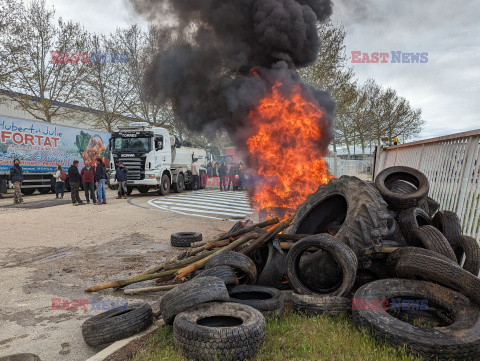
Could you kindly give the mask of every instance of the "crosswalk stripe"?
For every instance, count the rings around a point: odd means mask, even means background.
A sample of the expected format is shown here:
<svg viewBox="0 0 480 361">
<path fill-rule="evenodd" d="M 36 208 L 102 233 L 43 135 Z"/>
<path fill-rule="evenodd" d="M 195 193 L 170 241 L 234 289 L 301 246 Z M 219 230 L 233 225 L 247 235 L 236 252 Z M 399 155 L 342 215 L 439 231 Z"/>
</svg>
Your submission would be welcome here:
<svg viewBox="0 0 480 361">
<path fill-rule="evenodd" d="M 219 204 L 222 205 L 227 205 L 229 206 L 233 204 L 238 207 L 249 209 L 251 209 L 250 204 L 245 202 L 234 202 L 226 200 L 222 201 L 221 201 L 214 199 L 208 199 L 204 200 L 203 198 L 195 197 L 182 197 L 180 200 L 180 197 L 176 199 L 171 201 L 179 202 L 180 201 L 185 202 L 189 202 L 193 203 L 197 202 L 203 204 L 213 205 L 214 206 Z M 168 196 L 165 200 L 169 200 Z"/>
<path fill-rule="evenodd" d="M 214 193 L 189 193 L 185 194 L 180 194 L 175 196 L 180 198 L 189 197 L 203 197 L 207 196 L 209 197 L 221 199 L 231 199 L 244 201 L 248 201 L 248 197 L 246 195 L 238 196 L 231 195 L 227 193 L 222 194 Z"/>
<path fill-rule="evenodd" d="M 240 213 L 248 214 L 252 214 L 253 212 L 250 208 L 249 210 L 245 209 L 240 209 L 235 207 L 225 208 L 219 207 L 215 207 L 204 205 L 192 203 L 188 203 L 177 201 L 173 202 L 157 200 L 153 202 L 157 204 L 162 204 L 170 206 L 177 206 L 175 205 L 184 206 L 190 206 L 195 208 L 199 208 L 203 209 L 217 211 L 215 210 L 226 211 L 237 211 Z"/>
<path fill-rule="evenodd" d="M 154 207 L 173 212 L 185 215 L 222 220 L 230 218 L 236 218 L 228 220 L 235 221 L 241 218 L 245 218 L 256 212 L 251 208 L 247 193 L 241 192 L 222 192 L 209 190 L 211 191 L 196 191 L 179 194 L 171 194 L 165 197 L 155 198 L 148 201 L 148 204 Z"/>
<path fill-rule="evenodd" d="M 234 209 L 240 211 L 244 211 L 248 212 L 252 210 L 250 207 L 238 206 L 237 203 L 224 203 L 216 202 L 218 203 L 213 203 L 197 201 L 193 201 L 187 200 L 188 201 L 180 200 L 170 200 L 167 199 L 163 200 L 159 200 L 154 202 L 157 203 L 163 204 L 161 203 L 170 204 L 180 204 L 187 206 L 191 205 L 194 206 L 204 206 L 210 209 L 221 209 L 217 206 L 223 207 L 228 206 L 228 208 Z"/>
</svg>

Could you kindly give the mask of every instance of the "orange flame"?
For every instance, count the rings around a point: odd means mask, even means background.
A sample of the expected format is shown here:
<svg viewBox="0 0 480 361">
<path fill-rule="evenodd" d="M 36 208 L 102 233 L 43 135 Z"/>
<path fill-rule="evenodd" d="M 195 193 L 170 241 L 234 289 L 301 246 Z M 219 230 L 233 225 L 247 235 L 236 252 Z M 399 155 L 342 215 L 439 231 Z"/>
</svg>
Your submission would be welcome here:
<svg viewBox="0 0 480 361">
<path fill-rule="evenodd" d="M 319 121 L 324 115 L 319 107 L 305 99 L 302 95 L 301 85 L 294 86 L 288 97 L 281 93 L 281 83 L 276 83 L 269 94 L 261 100 L 258 106 L 248 115 L 255 134 L 246 141 L 253 163 L 258 171 L 258 175 L 274 181 L 263 187 L 255 187 L 253 192 L 252 203 L 255 208 L 266 210 L 268 216 L 274 216 L 272 209 L 279 208 L 294 209 L 300 204 L 304 202 L 308 195 L 316 191 L 319 185 L 328 183 L 331 178 L 319 144 L 322 137 L 322 129 Z M 283 218 L 287 218 L 292 212 Z"/>
</svg>

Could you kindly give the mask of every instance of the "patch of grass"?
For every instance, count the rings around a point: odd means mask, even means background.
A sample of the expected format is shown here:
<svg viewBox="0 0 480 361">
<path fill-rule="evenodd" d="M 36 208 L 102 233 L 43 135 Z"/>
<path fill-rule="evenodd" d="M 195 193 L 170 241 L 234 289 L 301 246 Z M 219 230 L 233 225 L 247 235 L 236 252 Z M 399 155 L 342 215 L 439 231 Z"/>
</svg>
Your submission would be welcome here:
<svg viewBox="0 0 480 361">
<path fill-rule="evenodd" d="M 253 360 L 260 361 L 310 360 L 315 361 L 347 360 L 352 361 L 415 361 L 419 359 L 407 354 L 404 350 L 397 350 L 387 344 L 376 342 L 370 334 L 358 331 L 351 320 L 346 317 L 337 317 L 319 316 L 315 317 L 303 316 L 288 313 L 280 318 L 272 317 L 267 318 L 267 331 L 265 344 Z M 177 361 L 185 361 L 186 359 L 174 345 L 172 327 L 167 326 L 161 328 L 157 333 L 149 338 L 143 343 L 144 347 L 135 354 L 133 361 L 158 361 L 162 360 Z"/>
</svg>

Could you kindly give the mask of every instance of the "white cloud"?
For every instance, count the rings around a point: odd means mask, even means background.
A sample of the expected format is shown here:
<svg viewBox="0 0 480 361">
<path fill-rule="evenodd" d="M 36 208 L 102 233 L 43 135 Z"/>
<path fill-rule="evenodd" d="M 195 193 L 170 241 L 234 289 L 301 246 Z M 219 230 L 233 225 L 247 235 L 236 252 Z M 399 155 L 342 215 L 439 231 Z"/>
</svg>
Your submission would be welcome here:
<svg viewBox="0 0 480 361">
<path fill-rule="evenodd" d="M 429 52 L 429 62 L 425 64 L 352 64 L 359 79 L 373 78 L 381 85 L 394 88 L 413 105 L 422 109 L 427 124 L 420 137 L 431 137 L 480 128 L 480 68 L 478 64 L 480 23 L 478 21 L 480 14 L 480 3 L 473 0 L 454 2 L 447 0 L 424 1 L 410 0 L 399 1 L 395 0 L 370 1 L 348 0 L 335 0 L 334 22 L 343 24 L 348 31 L 346 47 L 348 53 L 355 50 L 367 52 L 389 52 L 397 50 L 408 52 Z"/>
</svg>

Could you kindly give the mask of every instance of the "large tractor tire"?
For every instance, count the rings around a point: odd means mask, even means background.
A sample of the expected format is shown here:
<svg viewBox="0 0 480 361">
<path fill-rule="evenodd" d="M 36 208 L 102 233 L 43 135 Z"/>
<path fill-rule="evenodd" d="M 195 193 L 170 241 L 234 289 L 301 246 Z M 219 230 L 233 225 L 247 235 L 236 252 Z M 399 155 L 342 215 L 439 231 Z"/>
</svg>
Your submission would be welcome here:
<svg viewBox="0 0 480 361">
<path fill-rule="evenodd" d="M 297 234 L 314 234 L 327 233 L 334 234 L 336 239 L 346 244 L 358 255 L 360 250 L 381 244 L 381 240 L 389 238 L 392 216 L 387 210 L 387 205 L 377 190 L 372 186 L 356 177 L 343 176 L 337 179 L 333 179 L 327 184 L 320 186 L 317 191 L 309 196 L 304 203 L 297 208 L 292 226 L 288 228 L 287 232 Z"/>
</svg>

